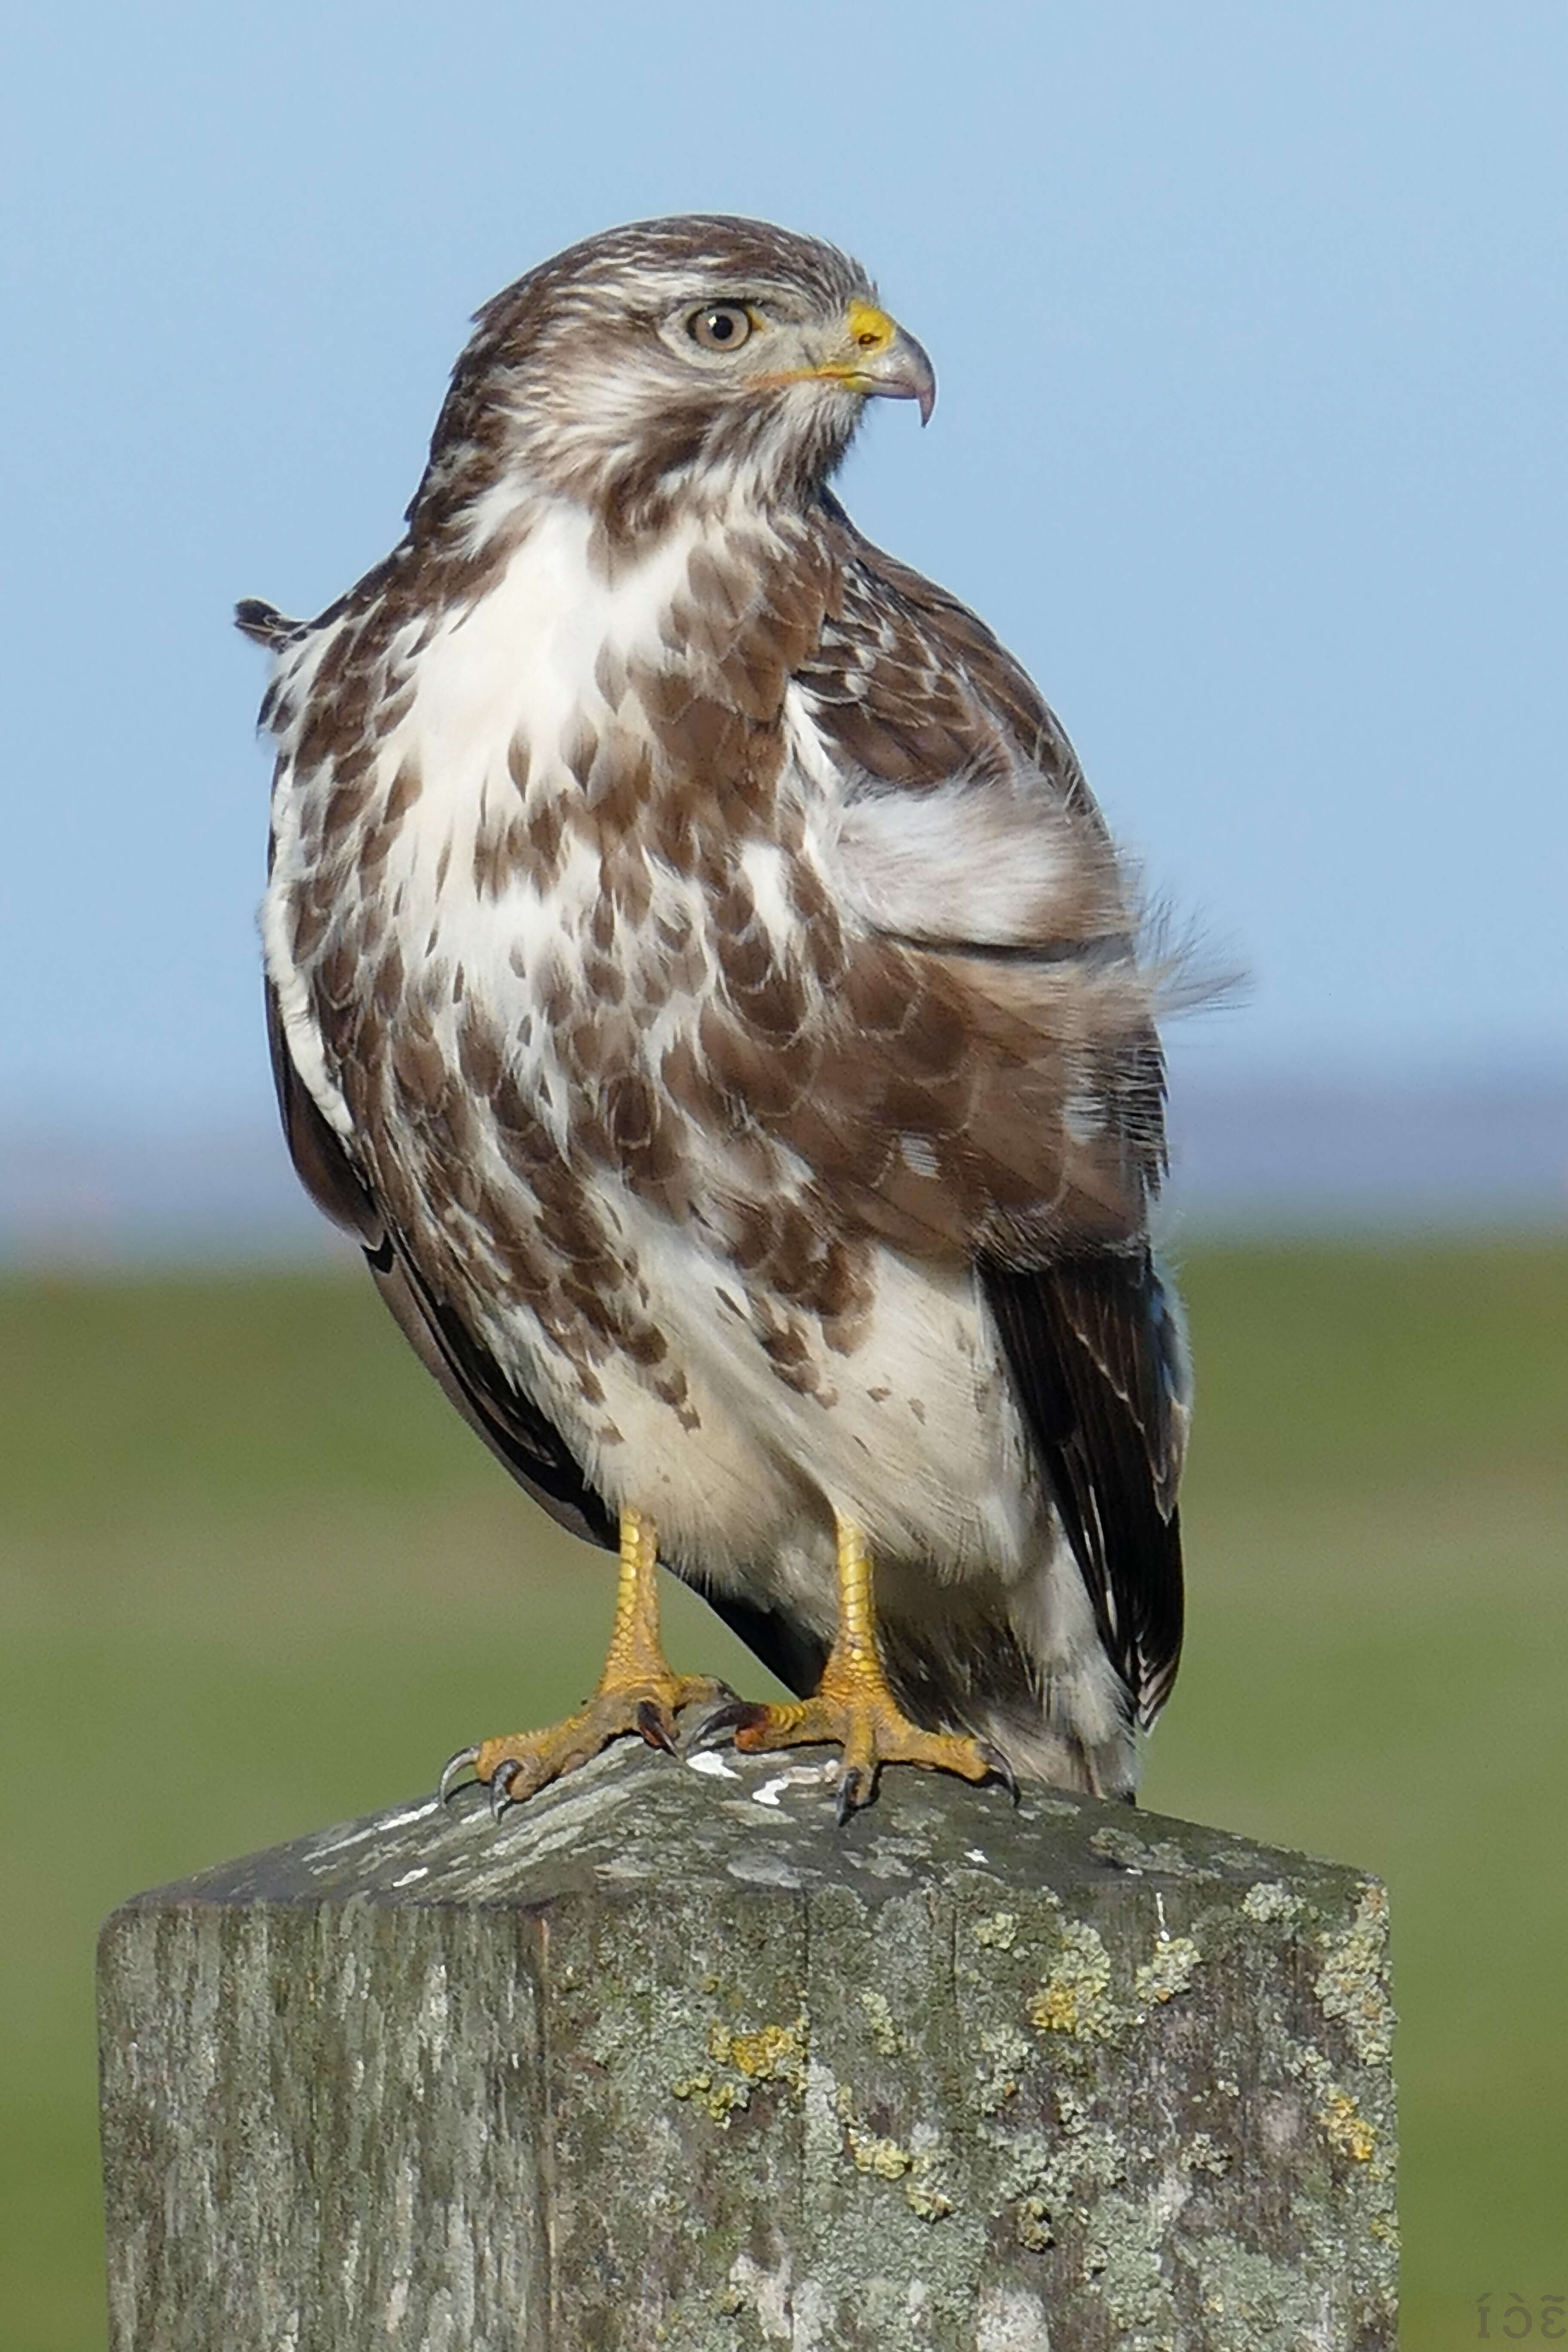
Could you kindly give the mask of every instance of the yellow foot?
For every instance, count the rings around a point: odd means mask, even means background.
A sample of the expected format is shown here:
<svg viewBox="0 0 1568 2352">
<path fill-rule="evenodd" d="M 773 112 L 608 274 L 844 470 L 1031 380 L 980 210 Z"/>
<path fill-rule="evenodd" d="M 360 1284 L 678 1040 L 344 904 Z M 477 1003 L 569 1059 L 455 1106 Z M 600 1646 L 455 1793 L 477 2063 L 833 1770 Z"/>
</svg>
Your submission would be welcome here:
<svg viewBox="0 0 1568 2352">
<path fill-rule="evenodd" d="M 887 1763 L 908 1763 L 955 1774 L 976 1784 L 995 1778 L 1016 1798 L 1016 1785 L 1010 1766 L 999 1751 L 971 1737 L 923 1731 L 902 1716 L 889 1692 L 867 1685 L 838 1696 L 824 1690 L 802 1703 L 751 1706 L 736 1716 L 735 1746 L 744 1753 L 813 1744 L 837 1744 L 844 1751 L 837 1787 L 837 1811 L 840 1824 L 873 1801 L 880 1768 Z"/>
<path fill-rule="evenodd" d="M 490 1790 L 492 1811 L 498 1818 L 510 1803 L 520 1802 L 555 1779 L 586 1762 L 616 1738 L 634 1734 L 670 1752 L 676 1752 L 676 1716 L 687 1706 L 734 1700 L 727 1686 L 709 1677 L 678 1675 L 665 1660 L 658 1630 L 656 1532 L 651 1517 L 629 1506 L 620 1512 L 620 1559 L 615 1624 L 603 1674 L 596 1691 L 576 1714 L 543 1730 L 486 1740 L 450 1758 L 440 1778 L 440 1798 L 445 1803 L 468 1769 Z"/>
<path fill-rule="evenodd" d="M 871 1565 L 861 1532 L 854 1523 L 836 1513 L 838 1621 L 834 1643 L 816 1696 L 795 1704 L 741 1706 L 725 1712 L 735 1727 L 735 1747 L 747 1753 L 821 1742 L 839 1745 L 844 1752 L 838 1782 L 837 1815 L 840 1824 L 873 1800 L 883 1763 L 904 1762 L 953 1773 L 973 1782 L 998 1779 L 1017 1802 L 1017 1786 L 1010 1766 L 1001 1752 L 970 1737 L 925 1731 L 911 1724 L 899 1707 L 883 1669 L 876 1638 Z"/>
<path fill-rule="evenodd" d="M 708 1677 L 666 1675 L 596 1692 L 579 1711 L 560 1723 L 536 1731 L 489 1738 L 452 1757 L 442 1773 L 440 1795 L 445 1801 L 461 1783 L 459 1776 L 470 1768 L 479 1782 L 490 1788 L 491 1810 L 498 1819 L 510 1804 L 522 1801 L 553 1780 L 583 1765 L 618 1738 L 634 1735 L 670 1753 L 677 1752 L 676 1717 L 693 1705 L 712 1705 L 733 1699 L 726 1685 Z"/>
</svg>

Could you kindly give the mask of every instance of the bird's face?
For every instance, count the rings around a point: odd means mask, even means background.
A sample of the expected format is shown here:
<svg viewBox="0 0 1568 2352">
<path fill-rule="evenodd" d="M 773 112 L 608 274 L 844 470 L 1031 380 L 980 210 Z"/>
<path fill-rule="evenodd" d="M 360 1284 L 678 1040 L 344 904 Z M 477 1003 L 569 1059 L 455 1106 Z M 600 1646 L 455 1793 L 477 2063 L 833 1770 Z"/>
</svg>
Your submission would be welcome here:
<svg viewBox="0 0 1568 2352">
<path fill-rule="evenodd" d="M 935 381 L 929 359 L 921 346 L 867 295 L 824 304 L 787 283 L 749 289 L 721 285 L 693 304 L 681 299 L 660 325 L 660 340 L 679 363 L 680 380 L 670 386 L 672 399 L 715 401 L 737 413 L 788 415 L 789 407 L 771 395 L 802 392 L 795 405 L 802 416 L 824 414 L 852 424 L 865 397 L 880 396 L 918 399 L 924 422 L 934 405 Z"/>
<path fill-rule="evenodd" d="M 488 305 L 458 369 L 432 455 L 438 466 L 445 440 L 485 438 L 516 480 L 583 499 L 636 525 L 679 494 L 683 501 L 798 499 L 818 487 L 841 459 L 868 397 L 911 399 L 928 419 L 935 396 L 935 375 L 922 348 L 879 306 L 865 272 L 836 248 L 761 224 L 714 216 L 689 216 L 609 232 L 548 262 Z"/>
</svg>

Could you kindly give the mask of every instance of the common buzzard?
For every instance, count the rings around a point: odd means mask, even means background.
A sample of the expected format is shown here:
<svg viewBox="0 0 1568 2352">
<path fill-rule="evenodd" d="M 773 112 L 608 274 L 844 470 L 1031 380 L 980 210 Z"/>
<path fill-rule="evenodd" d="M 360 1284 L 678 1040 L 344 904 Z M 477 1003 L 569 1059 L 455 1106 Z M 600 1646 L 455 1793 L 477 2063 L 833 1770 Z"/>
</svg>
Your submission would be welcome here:
<svg viewBox="0 0 1568 2352">
<path fill-rule="evenodd" d="M 1065 734 L 1029 679 L 973 613 L 861 537 L 828 487 L 871 397 L 934 401 L 932 368 L 858 265 L 826 244 L 741 218 L 689 215 L 614 229 L 543 263 L 485 306 L 458 364 L 401 542 L 314 622 L 242 604 L 238 625 L 277 656 L 262 717 L 279 744 L 264 935 L 276 1081 L 294 1163 L 318 1204 L 357 1236 L 393 1315 L 465 1418 L 560 1524 L 621 1554 L 616 1632 L 599 1691 L 566 1723 L 463 1751 L 500 1810 L 627 1731 L 672 1746 L 677 1712 L 719 1689 L 668 1667 L 657 1630 L 656 1557 L 701 1592 L 799 1698 L 730 1710 L 741 1747 L 839 1744 L 841 1814 L 868 1801 L 887 1760 L 1130 1796 L 1137 1741 L 1173 1680 L 1183 1611 L 1176 1496 L 1188 1392 L 1178 1308 L 1151 1255 L 1147 1215 L 1162 1173 L 1163 1074 L 1131 892 Z"/>
</svg>

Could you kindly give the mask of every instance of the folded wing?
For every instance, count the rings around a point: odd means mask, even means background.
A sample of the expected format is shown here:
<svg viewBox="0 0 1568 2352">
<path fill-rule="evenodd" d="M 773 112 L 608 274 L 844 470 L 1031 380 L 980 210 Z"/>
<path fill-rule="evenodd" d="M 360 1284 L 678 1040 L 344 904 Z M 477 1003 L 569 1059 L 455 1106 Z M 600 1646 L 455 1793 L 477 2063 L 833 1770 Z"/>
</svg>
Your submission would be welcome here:
<svg viewBox="0 0 1568 2352">
<path fill-rule="evenodd" d="M 1187 1417 L 1186 1360 L 1177 1310 L 1150 1254 L 1147 1214 L 1164 1169 L 1163 1066 L 1152 1019 L 1155 980 L 1138 952 L 1136 907 L 1067 739 L 1026 677 L 964 607 L 863 542 L 843 522 L 843 593 L 799 682 L 839 794 L 837 853 L 840 891 L 862 929 L 860 993 L 883 1017 L 862 1040 L 868 1062 L 854 1096 L 865 1117 L 859 1166 L 875 1171 L 888 1236 L 909 1249 L 959 1244 L 979 1267 L 1039 1465 L 1076 1558 L 1105 1644 L 1142 1720 L 1151 1722 L 1173 1682 L 1182 1638 L 1182 1567 L 1175 1496 Z M 828 1129 L 837 1108 L 828 1070 L 813 1114 Z M 963 1041 L 942 1060 L 931 1034 Z"/>
</svg>

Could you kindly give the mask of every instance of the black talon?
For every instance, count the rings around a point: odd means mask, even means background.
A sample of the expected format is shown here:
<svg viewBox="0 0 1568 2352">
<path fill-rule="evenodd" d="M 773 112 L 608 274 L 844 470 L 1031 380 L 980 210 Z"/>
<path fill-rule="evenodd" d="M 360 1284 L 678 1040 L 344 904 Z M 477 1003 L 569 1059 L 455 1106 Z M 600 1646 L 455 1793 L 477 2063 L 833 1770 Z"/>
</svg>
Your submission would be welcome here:
<svg viewBox="0 0 1568 2352">
<path fill-rule="evenodd" d="M 698 1752 L 718 1743 L 723 1737 L 745 1727 L 748 1723 L 763 1720 L 766 1711 L 763 1704 L 731 1696 L 703 1717 L 692 1745 L 693 1752 Z"/>
<path fill-rule="evenodd" d="M 489 1784 L 492 1818 L 499 1822 L 510 1803 L 521 1801 L 512 1800 L 508 1792 L 523 1768 L 518 1760 L 508 1759 L 498 1767 Z"/>
<path fill-rule="evenodd" d="M 837 1822 L 840 1828 L 845 1827 L 855 1812 L 870 1804 L 875 1792 L 875 1775 L 867 1773 L 856 1767 L 846 1769 L 841 1774 L 837 1788 Z"/>
<path fill-rule="evenodd" d="M 988 1743 L 980 1743 L 981 1752 L 989 1769 L 991 1775 L 1005 1790 L 1016 1809 L 1021 1804 L 1021 1792 L 1017 1779 L 1009 1760 L 1004 1752 Z"/>
<path fill-rule="evenodd" d="M 472 1785 L 468 1783 L 458 1783 L 456 1775 L 477 1763 L 479 1751 L 479 1746 L 473 1746 L 457 1752 L 448 1759 L 441 1772 L 438 1784 L 438 1801 L 444 1808 L 462 1786 Z"/>
<path fill-rule="evenodd" d="M 636 1711 L 636 1727 L 646 1743 L 672 1756 L 679 1753 L 677 1743 L 657 1702 L 646 1699 L 638 1703 Z"/>
</svg>

